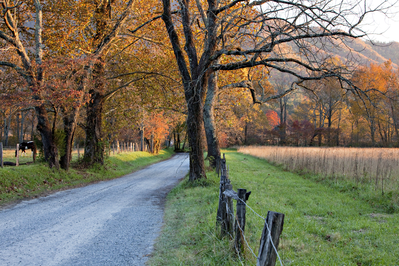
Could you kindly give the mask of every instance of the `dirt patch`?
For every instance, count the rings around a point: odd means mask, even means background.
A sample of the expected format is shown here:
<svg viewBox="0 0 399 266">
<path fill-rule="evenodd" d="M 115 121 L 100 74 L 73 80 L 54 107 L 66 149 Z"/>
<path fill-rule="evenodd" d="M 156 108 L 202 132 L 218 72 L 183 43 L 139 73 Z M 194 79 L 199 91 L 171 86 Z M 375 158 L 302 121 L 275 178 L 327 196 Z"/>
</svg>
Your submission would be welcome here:
<svg viewBox="0 0 399 266">
<path fill-rule="evenodd" d="M 146 200 L 150 200 L 155 204 L 159 206 L 160 208 L 164 209 L 166 201 L 166 198 L 169 193 L 177 184 L 181 182 L 184 178 L 181 178 L 175 183 L 162 188 L 162 189 L 155 191 L 147 196 L 146 199 Z"/>
</svg>

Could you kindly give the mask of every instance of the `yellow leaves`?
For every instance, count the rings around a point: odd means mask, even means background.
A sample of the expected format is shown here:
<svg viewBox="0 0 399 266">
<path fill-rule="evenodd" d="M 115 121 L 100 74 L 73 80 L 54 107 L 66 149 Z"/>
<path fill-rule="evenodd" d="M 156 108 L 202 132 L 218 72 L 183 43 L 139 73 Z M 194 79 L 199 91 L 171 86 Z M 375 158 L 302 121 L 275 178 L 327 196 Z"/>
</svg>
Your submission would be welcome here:
<svg viewBox="0 0 399 266">
<path fill-rule="evenodd" d="M 356 72 L 353 79 L 355 83 L 355 85 L 367 93 L 370 97 L 374 98 L 376 97 L 380 97 L 380 92 L 385 93 L 387 92 L 389 86 L 390 77 L 394 74 L 389 62 L 379 65 L 372 64 L 368 67 L 364 66 L 359 68 Z"/>
</svg>

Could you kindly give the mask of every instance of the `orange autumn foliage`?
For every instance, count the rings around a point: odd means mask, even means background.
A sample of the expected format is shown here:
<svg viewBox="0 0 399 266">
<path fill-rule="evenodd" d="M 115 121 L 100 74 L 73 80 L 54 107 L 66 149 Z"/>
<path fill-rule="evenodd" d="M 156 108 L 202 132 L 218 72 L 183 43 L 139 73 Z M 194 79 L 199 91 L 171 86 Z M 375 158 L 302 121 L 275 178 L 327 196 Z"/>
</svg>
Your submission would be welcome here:
<svg viewBox="0 0 399 266">
<path fill-rule="evenodd" d="M 159 113 L 151 113 L 149 117 L 146 119 L 145 124 L 145 137 L 150 140 L 152 136 L 153 137 L 154 143 L 154 148 L 153 152 L 158 155 L 162 141 L 164 141 L 169 131 L 168 119 L 165 117 L 163 112 Z"/>
</svg>

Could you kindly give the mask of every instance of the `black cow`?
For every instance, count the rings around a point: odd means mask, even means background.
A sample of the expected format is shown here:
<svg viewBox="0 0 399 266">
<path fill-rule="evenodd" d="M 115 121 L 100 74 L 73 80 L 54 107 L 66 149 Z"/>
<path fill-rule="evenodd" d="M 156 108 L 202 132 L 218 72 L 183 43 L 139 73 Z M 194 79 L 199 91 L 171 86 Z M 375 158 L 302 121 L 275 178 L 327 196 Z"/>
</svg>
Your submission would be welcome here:
<svg viewBox="0 0 399 266">
<path fill-rule="evenodd" d="M 19 150 L 20 150 L 24 153 L 26 153 L 27 148 L 28 149 L 32 150 L 33 153 L 36 153 L 36 147 L 34 142 L 33 141 L 29 141 L 27 142 L 23 142 L 19 144 Z M 15 158 L 17 155 L 17 151 L 15 151 Z"/>
</svg>

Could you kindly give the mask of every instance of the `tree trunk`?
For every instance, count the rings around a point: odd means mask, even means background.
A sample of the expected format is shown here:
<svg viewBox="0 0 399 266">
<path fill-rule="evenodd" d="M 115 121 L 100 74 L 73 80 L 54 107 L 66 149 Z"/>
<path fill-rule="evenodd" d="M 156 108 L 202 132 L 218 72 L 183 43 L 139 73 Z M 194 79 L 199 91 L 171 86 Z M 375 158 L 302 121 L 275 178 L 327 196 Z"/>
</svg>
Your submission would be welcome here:
<svg viewBox="0 0 399 266">
<path fill-rule="evenodd" d="M 69 170 L 70 164 L 72 157 L 73 141 L 75 130 L 76 128 L 78 115 L 80 108 L 77 108 L 73 110 L 71 114 L 64 114 L 63 122 L 64 126 L 64 131 L 65 135 L 64 144 L 65 152 L 61 155 L 60 160 L 60 165 L 62 169 Z"/>
<path fill-rule="evenodd" d="M 339 115 L 337 128 L 336 139 L 336 146 L 338 147 L 340 144 L 340 137 L 339 139 L 340 131 L 340 124 L 342 116 L 341 115 L 341 108 L 339 111 Z"/>
<path fill-rule="evenodd" d="M 204 157 L 203 153 L 204 149 L 202 141 L 203 137 L 203 109 L 200 94 L 196 93 L 192 96 L 192 100 L 186 100 L 191 104 L 188 104 L 187 129 L 188 138 L 190 149 L 190 169 L 189 180 L 192 181 L 203 178 L 206 178 L 205 168 Z"/>
<path fill-rule="evenodd" d="M 187 131 L 190 150 L 190 169 L 189 180 L 192 181 L 202 178 L 206 178 L 202 139 L 203 137 L 203 106 L 204 92 L 203 87 L 206 83 L 209 77 L 205 72 L 208 67 L 210 57 L 216 48 L 217 32 L 217 27 L 215 26 L 216 16 L 210 11 L 208 18 L 208 41 L 204 53 L 199 61 L 195 45 L 195 38 L 193 33 L 190 28 L 192 21 L 188 7 L 188 1 L 183 1 L 179 2 L 182 7 L 181 12 L 182 23 L 184 28 L 185 41 L 184 49 L 188 58 L 188 66 L 180 45 L 179 37 L 175 29 L 174 23 L 172 19 L 171 0 L 163 0 L 163 9 L 162 19 L 164 22 L 172 45 L 176 60 L 182 79 L 188 111 L 187 120 Z M 210 10 L 216 10 L 215 3 L 209 0 Z"/>
<path fill-rule="evenodd" d="M 31 127 L 31 140 L 34 140 L 34 122 L 35 120 L 33 115 L 32 114 Z"/>
<path fill-rule="evenodd" d="M 54 142 L 54 138 L 52 130 L 48 117 L 47 111 L 44 105 L 40 105 L 35 107 L 35 109 L 38 121 L 37 128 L 41 135 L 43 147 L 44 157 L 48 163 L 50 168 L 54 167 L 59 170 L 58 154 L 58 150 Z"/>
<path fill-rule="evenodd" d="M 144 151 L 144 144 L 145 146 L 144 141 L 144 126 L 142 123 L 142 127 L 140 129 L 140 140 L 141 138 L 140 144 L 141 142 L 140 147 L 140 151 Z"/>
<path fill-rule="evenodd" d="M 104 97 L 104 95 L 97 91 L 90 90 L 91 100 L 87 107 L 86 122 L 86 142 L 84 155 L 83 159 L 88 165 L 92 165 L 96 163 L 103 164 L 104 162 L 104 145 L 102 135 L 102 128 L 101 124 L 102 120 L 102 112 Z"/>
<path fill-rule="evenodd" d="M 208 85 L 206 98 L 204 108 L 204 123 L 205 131 L 207 142 L 208 153 L 207 157 L 209 160 L 211 167 L 216 168 L 216 159 L 220 157 L 220 147 L 219 142 L 216 131 L 216 126 L 214 116 L 214 106 L 219 89 L 217 84 L 218 74 L 219 73 L 215 72 L 210 75 L 208 82 Z"/>
<path fill-rule="evenodd" d="M 20 114 L 18 111 L 16 114 L 16 125 L 17 141 L 19 143 L 21 143 L 20 138 Z M 15 132 L 14 135 L 15 137 Z"/>
<path fill-rule="evenodd" d="M 10 111 L 10 115 L 7 117 L 6 115 L 5 118 L 4 135 L 4 146 L 8 146 L 8 142 L 9 132 L 10 128 L 11 120 L 12 113 Z"/>
<path fill-rule="evenodd" d="M 21 125 L 19 138 L 19 142 L 23 142 L 24 140 L 24 130 L 25 118 L 27 114 L 27 112 L 24 113 L 24 111 L 21 111 Z"/>
<path fill-rule="evenodd" d="M 95 64 L 93 70 L 94 88 L 89 91 L 90 96 L 90 100 L 87 106 L 86 121 L 86 126 L 85 130 L 86 134 L 86 138 L 85 151 L 83 159 L 88 165 L 92 165 L 96 163 L 103 164 L 104 162 L 104 158 L 105 144 L 103 140 L 102 123 L 102 111 L 105 98 L 104 92 L 105 88 L 104 73 L 105 69 L 103 61 L 102 62 L 101 57 Z"/>
<path fill-rule="evenodd" d="M 391 110 L 393 122 L 395 132 L 397 140 L 398 142 L 399 138 L 399 130 L 398 123 L 394 108 L 394 102 L 393 104 L 391 100 Z"/>
<path fill-rule="evenodd" d="M 324 120 L 322 112 L 322 107 L 320 104 L 319 111 L 319 115 L 320 129 L 318 141 L 318 146 L 321 147 L 322 143 L 322 128 L 324 127 L 324 123 L 322 123 L 322 120 Z"/>
<path fill-rule="evenodd" d="M 373 118 L 370 121 L 370 132 L 372 144 L 373 148 L 375 145 L 375 125 L 374 121 L 375 122 Z"/>
<path fill-rule="evenodd" d="M 279 129 L 280 145 L 285 145 L 286 143 L 286 100 L 284 97 L 279 99 L 280 111 L 280 122 Z"/>
</svg>

